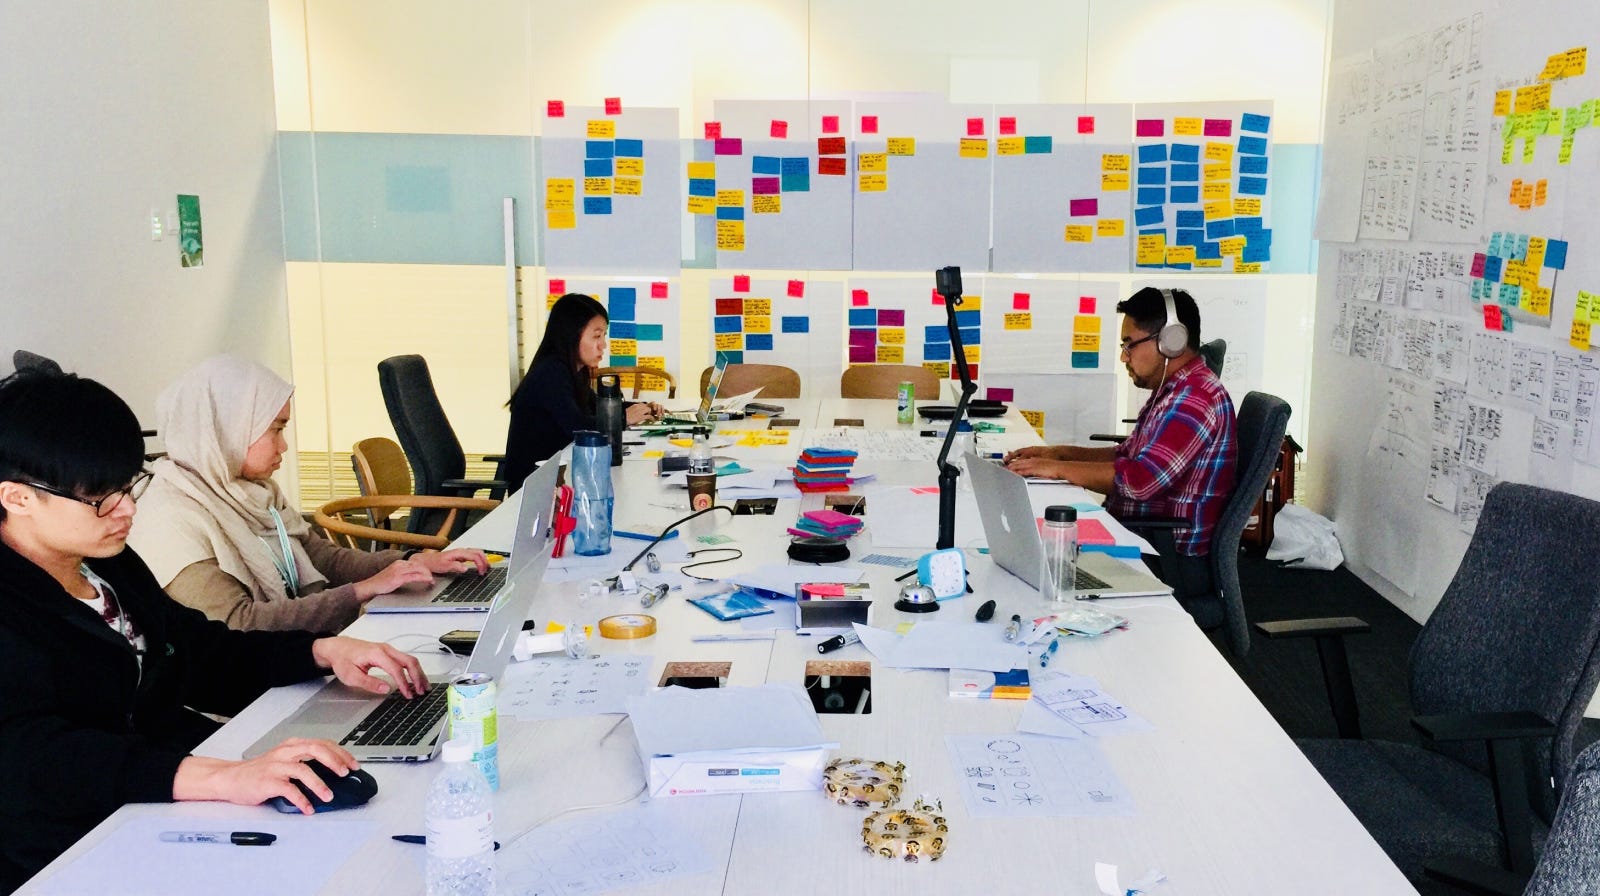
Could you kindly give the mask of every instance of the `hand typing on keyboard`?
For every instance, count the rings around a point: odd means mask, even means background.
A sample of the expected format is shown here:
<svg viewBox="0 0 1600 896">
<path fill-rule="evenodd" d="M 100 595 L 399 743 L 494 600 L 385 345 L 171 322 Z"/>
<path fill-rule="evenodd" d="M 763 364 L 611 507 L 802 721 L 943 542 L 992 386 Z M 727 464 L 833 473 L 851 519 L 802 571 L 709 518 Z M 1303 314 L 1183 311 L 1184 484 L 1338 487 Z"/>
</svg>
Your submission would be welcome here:
<svg viewBox="0 0 1600 896">
<path fill-rule="evenodd" d="M 356 583 L 354 587 L 357 600 L 364 602 L 380 595 L 387 594 L 409 585 L 418 584 L 424 585 L 431 584 L 435 575 L 451 575 L 475 572 L 480 575 L 488 573 L 489 565 L 484 552 L 474 549 L 453 549 L 444 551 L 425 551 L 414 554 L 410 559 L 396 561 L 372 577 Z"/>
<path fill-rule="evenodd" d="M 407 698 L 424 693 L 427 687 L 427 678 L 417 658 L 386 644 L 345 637 L 320 638 L 312 644 L 312 656 L 318 665 L 331 671 L 344 684 L 379 694 L 387 694 L 396 687 Z M 394 682 L 393 686 L 370 673 L 379 668 Z"/>
<path fill-rule="evenodd" d="M 443 551 L 424 551 L 413 555 L 410 560 L 423 566 L 435 575 L 459 574 L 475 571 L 480 575 L 487 573 L 489 565 L 486 555 L 481 549 L 451 549 Z"/>
</svg>

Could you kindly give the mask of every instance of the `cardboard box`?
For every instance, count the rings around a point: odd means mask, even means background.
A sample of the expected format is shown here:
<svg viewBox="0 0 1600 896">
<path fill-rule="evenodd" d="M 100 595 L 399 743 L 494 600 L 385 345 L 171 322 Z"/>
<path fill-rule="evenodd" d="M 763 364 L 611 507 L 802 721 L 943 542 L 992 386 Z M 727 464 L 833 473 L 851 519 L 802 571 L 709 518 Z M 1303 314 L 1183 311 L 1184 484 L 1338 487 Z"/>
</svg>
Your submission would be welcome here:
<svg viewBox="0 0 1600 896">
<path fill-rule="evenodd" d="M 650 796 L 661 797 L 719 794 L 819 790 L 822 786 L 822 774 L 828 763 L 831 748 L 819 747 L 787 751 L 694 753 L 668 756 L 640 756 L 647 770 Z"/>
</svg>

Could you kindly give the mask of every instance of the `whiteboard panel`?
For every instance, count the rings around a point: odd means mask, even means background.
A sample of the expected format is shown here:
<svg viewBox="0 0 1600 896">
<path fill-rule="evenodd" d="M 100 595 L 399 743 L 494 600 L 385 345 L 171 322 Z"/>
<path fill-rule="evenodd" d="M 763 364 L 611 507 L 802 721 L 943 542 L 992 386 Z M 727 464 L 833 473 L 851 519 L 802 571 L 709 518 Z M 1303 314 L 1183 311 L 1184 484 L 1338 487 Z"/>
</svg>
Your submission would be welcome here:
<svg viewBox="0 0 1600 896">
<path fill-rule="evenodd" d="M 539 141 L 541 182 L 538 194 L 545 206 L 540 212 L 546 265 L 562 271 L 641 273 L 679 268 L 679 172 L 678 109 L 629 108 L 610 117 L 597 107 L 568 107 L 563 117 L 545 119 L 545 136 Z"/>
<path fill-rule="evenodd" d="M 778 364 L 799 371 L 806 395 L 834 395 L 843 366 L 843 325 L 844 285 L 838 281 L 758 279 L 743 275 L 716 276 L 710 279 L 712 347 L 708 354 L 727 353 L 730 363 Z"/>
</svg>

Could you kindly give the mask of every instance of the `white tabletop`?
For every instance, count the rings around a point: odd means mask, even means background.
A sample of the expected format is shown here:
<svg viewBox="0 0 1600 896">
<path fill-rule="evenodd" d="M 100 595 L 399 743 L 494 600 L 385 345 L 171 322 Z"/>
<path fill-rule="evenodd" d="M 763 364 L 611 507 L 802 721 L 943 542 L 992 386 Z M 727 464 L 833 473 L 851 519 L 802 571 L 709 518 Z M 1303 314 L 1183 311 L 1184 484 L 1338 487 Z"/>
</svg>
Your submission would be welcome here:
<svg viewBox="0 0 1600 896">
<path fill-rule="evenodd" d="M 1411 893 L 1412 888 L 1184 612 L 1169 598 L 1139 598 L 1107 607 L 1131 619 L 1130 630 L 1064 642 L 1052 669 L 1085 674 L 1155 726 L 1155 731 L 1098 739 L 1098 745 L 1132 796 L 1137 813 L 1119 818 L 979 819 L 968 816 L 944 735 L 1014 732 L 1021 702 L 951 699 L 945 672 L 872 668 L 872 713 L 820 716 L 823 731 L 847 754 L 906 763 L 909 793 L 939 796 L 951 827 L 943 860 L 912 866 L 861 851 L 859 810 L 837 806 L 813 792 L 658 799 L 676 825 L 716 858 L 716 871 L 627 890 L 636 894 L 867 893 L 1095 893 L 1094 863 L 1115 863 L 1127 882 L 1154 868 L 1171 880 L 1153 893 Z M 634 802 L 644 783 L 630 725 L 623 716 L 607 715 L 535 723 L 501 717 L 501 788 L 495 800 L 496 838 L 504 841 L 568 808 Z M 421 832 L 424 795 L 434 764 L 367 764 L 382 786 L 378 797 L 361 809 L 296 820 L 309 826 L 356 817 L 374 821 L 377 829 L 323 888 L 322 893 L 422 893 L 421 848 L 393 843 L 388 835 Z M 591 640 L 598 652 L 653 656 L 652 682 L 670 661 L 727 661 L 730 686 L 802 681 L 816 640 L 781 630 L 773 641 L 693 642 L 693 634 L 737 629 L 738 623 L 719 623 L 675 594 L 649 611 L 660 623 L 656 636 L 635 641 Z M 894 611 L 895 569 L 863 565 L 874 592 L 872 623 L 883 628 L 920 618 L 967 622 L 984 599 L 997 601 L 996 619 L 1044 608 L 1037 593 L 972 549 L 966 552 L 975 594 L 946 602 L 929 618 Z M 804 426 L 783 446 L 726 449 L 749 465 L 790 463 L 806 438 L 830 428 L 834 417 L 861 417 L 879 429 L 919 431 L 929 425 L 893 426 L 893 401 L 785 401 Z M 800 502 L 780 501 L 776 516 L 710 516 L 681 538 L 694 539 L 713 530 L 731 536 L 746 556 L 717 570 L 718 575 L 783 559 L 784 531 L 800 509 L 821 506 L 821 495 L 806 495 Z M 270 691 L 196 751 L 233 758 L 316 688 L 312 683 Z M 618 474 L 618 514 L 670 521 L 687 497 L 657 481 L 652 458 L 625 461 Z M 50 867 L 28 890 L 135 816 L 206 816 L 241 827 L 273 810 L 217 804 L 125 806 Z M 531 611 L 537 621 L 585 622 L 640 609 L 632 596 L 585 597 L 580 584 L 545 584 Z M 376 639 L 478 627 L 480 618 L 462 614 L 365 615 L 348 633 Z M 878 475 L 877 488 L 933 483 L 933 465 L 861 459 L 857 469 Z M 463 537 L 463 544 L 506 544 L 516 502 L 508 502 Z M 1012 411 L 1003 434 L 980 436 L 979 449 L 999 451 L 1038 441 L 1035 433 Z M 851 545 L 858 558 L 871 550 L 871 491 L 866 488 L 870 525 Z M 863 645 L 828 653 L 827 660 L 874 660 Z M 619 538 L 613 552 L 620 567 L 643 543 Z M 739 421 L 718 428 L 765 428 L 765 421 Z M 981 532 L 957 532 L 958 546 L 981 538 Z M 429 672 L 444 673 L 443 658 L 432 658 Z"/>
</svg>

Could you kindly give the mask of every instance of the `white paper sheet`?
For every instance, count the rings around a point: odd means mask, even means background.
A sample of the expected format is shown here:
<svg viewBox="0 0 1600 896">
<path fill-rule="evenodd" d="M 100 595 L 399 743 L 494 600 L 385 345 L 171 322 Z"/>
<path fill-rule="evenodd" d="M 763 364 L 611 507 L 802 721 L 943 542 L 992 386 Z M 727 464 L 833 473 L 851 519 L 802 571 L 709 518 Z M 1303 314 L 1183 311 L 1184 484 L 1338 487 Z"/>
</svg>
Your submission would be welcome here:
<svg viewBox="0 0 1600 896">
<path fill-rule="evenodd" d="M 496 859 L 500 870 L 500 892 L 506 896 L 530 896 L 553 893 L 595 893 L 717 870 L 708 852 L 659 806 L 643 806 L 597 816 L 591 815 L 537 827 L 503 848 Z"/>
<path fill-rule="evenodd" d="M 753 687 L 733 687 L 697 690 L 672 686 L 627 699 L 627 706 L 641 751 L 651 755 L 677 755 L 700 752 L 798 749 L 815 747 L 828 743 L 808 697 L 798 684 L 767 684 Z"/>
<path fill-rule="evenodd" d="M 1011 733 L 994 735 L 947 735 L 946 742 L 970 813 L 976 817 L 1091 817 L 1124 816 L 1135 814 L 1131 797 L 1092 740 L 1074 741 Z"/>
<path fill-rule="evenodd" d="M 540 657 L 510 665 L 503 679 L 498 706 L 502 714 L 528 720 L 563 718 L 597 714 L 626 712 L 626 698 L 644 693 L 651 686 L 648 674 L 654 659 L 649 655 L 609 654 L 604 656 L 576 659 L 564 656 Z"/>
<path fill-rule="evenodd" d="M 921 621 L 905 636 L 859 624 L 854 625 L 864 644 L 886 666 L 893 668 L 934 669 L 974 669 L 993 672 L 1003 672 L 1025 667 L 1028 662 L 1027 648 L 1020 643 L 1004 641 L 1003 627 L 983 623 Z"/>
<path fill-rule="evenodd" d="M 1100 689 L 1097 682 L 1092 678 L 1055 672 L 1035 675 L 1032 682 L 1032 699 L 1062 720 L 1072 724 L 1088 735 L 1098 737 L 1155 730 L 1154 726 Z"/>
</svg>

